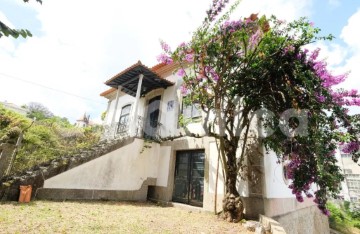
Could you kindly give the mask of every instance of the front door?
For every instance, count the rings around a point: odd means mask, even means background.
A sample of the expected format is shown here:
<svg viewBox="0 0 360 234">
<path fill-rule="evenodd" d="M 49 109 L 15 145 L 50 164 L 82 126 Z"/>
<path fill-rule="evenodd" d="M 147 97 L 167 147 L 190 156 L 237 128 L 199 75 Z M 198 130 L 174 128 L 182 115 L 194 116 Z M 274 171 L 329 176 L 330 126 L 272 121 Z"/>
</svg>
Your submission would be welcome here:
<svg viewBox="0 0 360 234">
<path fill-rule="evenodd" d="M 204 167 L 205 155 L 203 150 L 197 150 L 195 151 L 179 151 L 176 156 L 175 175 L 174 184 L 173 201 L 175 201 L 201 207 L 203 204 L 204 180 Z"/>
<path fill-rule="evenodd" d="M 145 121 L 144 138 L 153 139 L 155 139 L 157 137 L 157 133 L 159 125 L 158 120 L 160 111 L 159 111 L 161 96 L 157 96 L 149 100 L 148 107 L 147 115 Z"/>
</svg>

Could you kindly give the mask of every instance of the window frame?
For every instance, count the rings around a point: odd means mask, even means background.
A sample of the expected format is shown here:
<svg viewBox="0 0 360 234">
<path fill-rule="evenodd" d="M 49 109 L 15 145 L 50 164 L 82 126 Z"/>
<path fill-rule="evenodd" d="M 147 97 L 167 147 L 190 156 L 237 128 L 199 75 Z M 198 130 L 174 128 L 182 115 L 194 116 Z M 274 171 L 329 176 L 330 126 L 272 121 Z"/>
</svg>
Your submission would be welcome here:
<svg viewBox="0 0 360 234">
<path fill-rule="evenodd" d="M 129 127 L 130 120 L 130 116 L 132 105 L 133 104 L 125 104 L 121 109 L 120 115 L 119 118 L 117 131 L 118 133 L 122 133 L 127 132 L 127 131 Z M 124 113 L 125 108 L 129 108 L 127 113 Z M 120 120 L 125 119 L 125 121 L 123 122 Z"/>
<path fill-rule="evenodd" d="M 202 117 L 202 110 L 199 103 L 195 102 L 189 105 L 185 105 L 183 100 L 182 103 L 181 113 L 185 119 L 201 119 Z M 191 108 L 190 111 L 190 117 L 189 115 L 185 115 L 185 110 L 189 108 L 189 107 Z"/>
</svg>

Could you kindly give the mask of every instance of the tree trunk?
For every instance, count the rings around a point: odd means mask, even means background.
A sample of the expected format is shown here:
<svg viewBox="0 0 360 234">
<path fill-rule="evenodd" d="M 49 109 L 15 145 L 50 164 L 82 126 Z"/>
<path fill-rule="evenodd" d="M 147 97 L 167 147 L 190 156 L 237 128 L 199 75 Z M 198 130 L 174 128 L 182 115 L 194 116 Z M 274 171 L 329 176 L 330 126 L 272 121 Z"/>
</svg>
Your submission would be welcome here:
<svg viewBox="0 0 360 234">
<path fill-rule="evenodd" d="M 233 142 L 233 144 L 225 139 L 224 142 L 225 150 L 227 161 L 226 190 L 226 194 L 223 200 L 223 205 L 224 219 L 230 222 L 239 222 L 243 217 L 243 212 L 244 208 L 243 203 L 236 187 L 237 178 L 238 174 L 237 172 L 236 155 L 237 143 Z"/>
</svg>

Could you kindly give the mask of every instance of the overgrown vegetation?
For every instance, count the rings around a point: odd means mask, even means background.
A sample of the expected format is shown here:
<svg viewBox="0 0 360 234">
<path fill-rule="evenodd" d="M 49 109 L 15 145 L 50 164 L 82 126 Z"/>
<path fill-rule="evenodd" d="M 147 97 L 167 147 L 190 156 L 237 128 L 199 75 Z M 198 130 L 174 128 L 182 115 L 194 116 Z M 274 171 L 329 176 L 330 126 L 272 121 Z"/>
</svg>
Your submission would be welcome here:
<svg viewBox="0 0 360 234">
<path fill-rule="evenodd" d="M 331 215 L 325 206 L 329 197 L 337 197 L 343 177 L 337 163 L 335 152 L 339 144 L 343 146 L 341 152 L 351 154 L 354 161 L 358 162 L 360 155 L 360 142 L 358 138 L 360 134 L 358 117 L 348 115 L 348 106 L 360 106 L 360 93 L 356 90 L 339 89 L 338 85 L 345 81 L 347 74 L 334 75 L 328 68 L 326 62 L 318 58 L 320 49 L 309 51 L 306 46 L 317 41 L 334 39 L 332 35 L 320 36 L 320 30 L 305 18 L 301 18 L 292 22 L 286 22 L 273 16 L 269 17 L 252 14 L 248 17 L 241 17 L 236 20 L 230 20 L 230 16 L 242 0 L 235 1 L 228 12 L 221 12 L 230 1 L 226 0 L 213 0 L 202 25 L 194 32 L 191 40 L 180 44 L 174 51 L 162 40 L 161 45 L 164 52 L 158 56 L 159 61 L 167 64 L 176 63 L 179 67 L 177 74 L 183 78 L 181 90 L 185 104 L 198 103 L 206 116 L 203 122 L 203 126 L 209 136 L 214 137 L 219 147 L 227 196 L 224 198 L 223 211 L 229 221 L 240 221 L 244 207 L 240 199 L 238 177 L 247 173 L 247 160 L 255 156 L 254 149 L 257 145 L 264 145 L 267 151 L 274 151 L 278 157 L 278 162 L 284 164 L 287 178 L 291 180 L 289 187 L 299 202 L 303 202 L 305 198 L 312 198 L 324 215 Z"/>
<path fill-rule="evenodd" d="M 46 118 L 45 115 L 41 114 L 44 118 L 35 121 L 31 127 L 29 128 L 33 120 L 29 118 L 6 109 L 0 105 L 0 141 L 5 142 L 7 134 L 15 129 L 25 130 L 24 134 L 24 138 L 15 160 L 12 172 L 21 171 L 43 162 L 48 161 L 66 154 L 71 154 L 78 150 L 90 147 L 94 144 L 99 141 L 101 130 L 99 127 L 95 127 L 77 128 L 70 124 L 66 118 L 50 115 Z"/>
<path fill-rule="evenodd" d="M 330 227 L 334 229 L 343 233 L 354 233 L 354 229 L 359 229 L 356 231 L 360 232 L 360 209 L 355 207 L 350 207 L 350 203 L 346 201 L 343 202 L 345 203 L 340 204 L 340 205 L 332 203 L 329 202 L 327 205 L 327 209 L 331 212 L 331 216 L 329 217 L 329 221 Z"/>
</svg>

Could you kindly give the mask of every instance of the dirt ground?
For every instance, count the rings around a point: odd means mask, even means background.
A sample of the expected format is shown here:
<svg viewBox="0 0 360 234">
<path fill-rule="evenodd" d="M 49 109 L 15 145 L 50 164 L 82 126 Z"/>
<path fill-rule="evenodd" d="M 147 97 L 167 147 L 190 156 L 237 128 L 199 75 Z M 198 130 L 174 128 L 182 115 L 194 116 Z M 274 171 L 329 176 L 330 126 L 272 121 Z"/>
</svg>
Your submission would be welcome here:
<svg viewBox="0 0 360 234">
<path fill-rule="evenodd" d="M 69 202 L 36 201 L 26 204 L 21 204 L 13 202 L 0 203 L 0 233 L 253 233 L 248 231 L 239 223 L 235 224 L 226 222 L 211 213 L 195 211 L 190 211 L 183 208 L 167 207 L 156 206 L 152 203 L 105 202 Z"/>
</svg>

